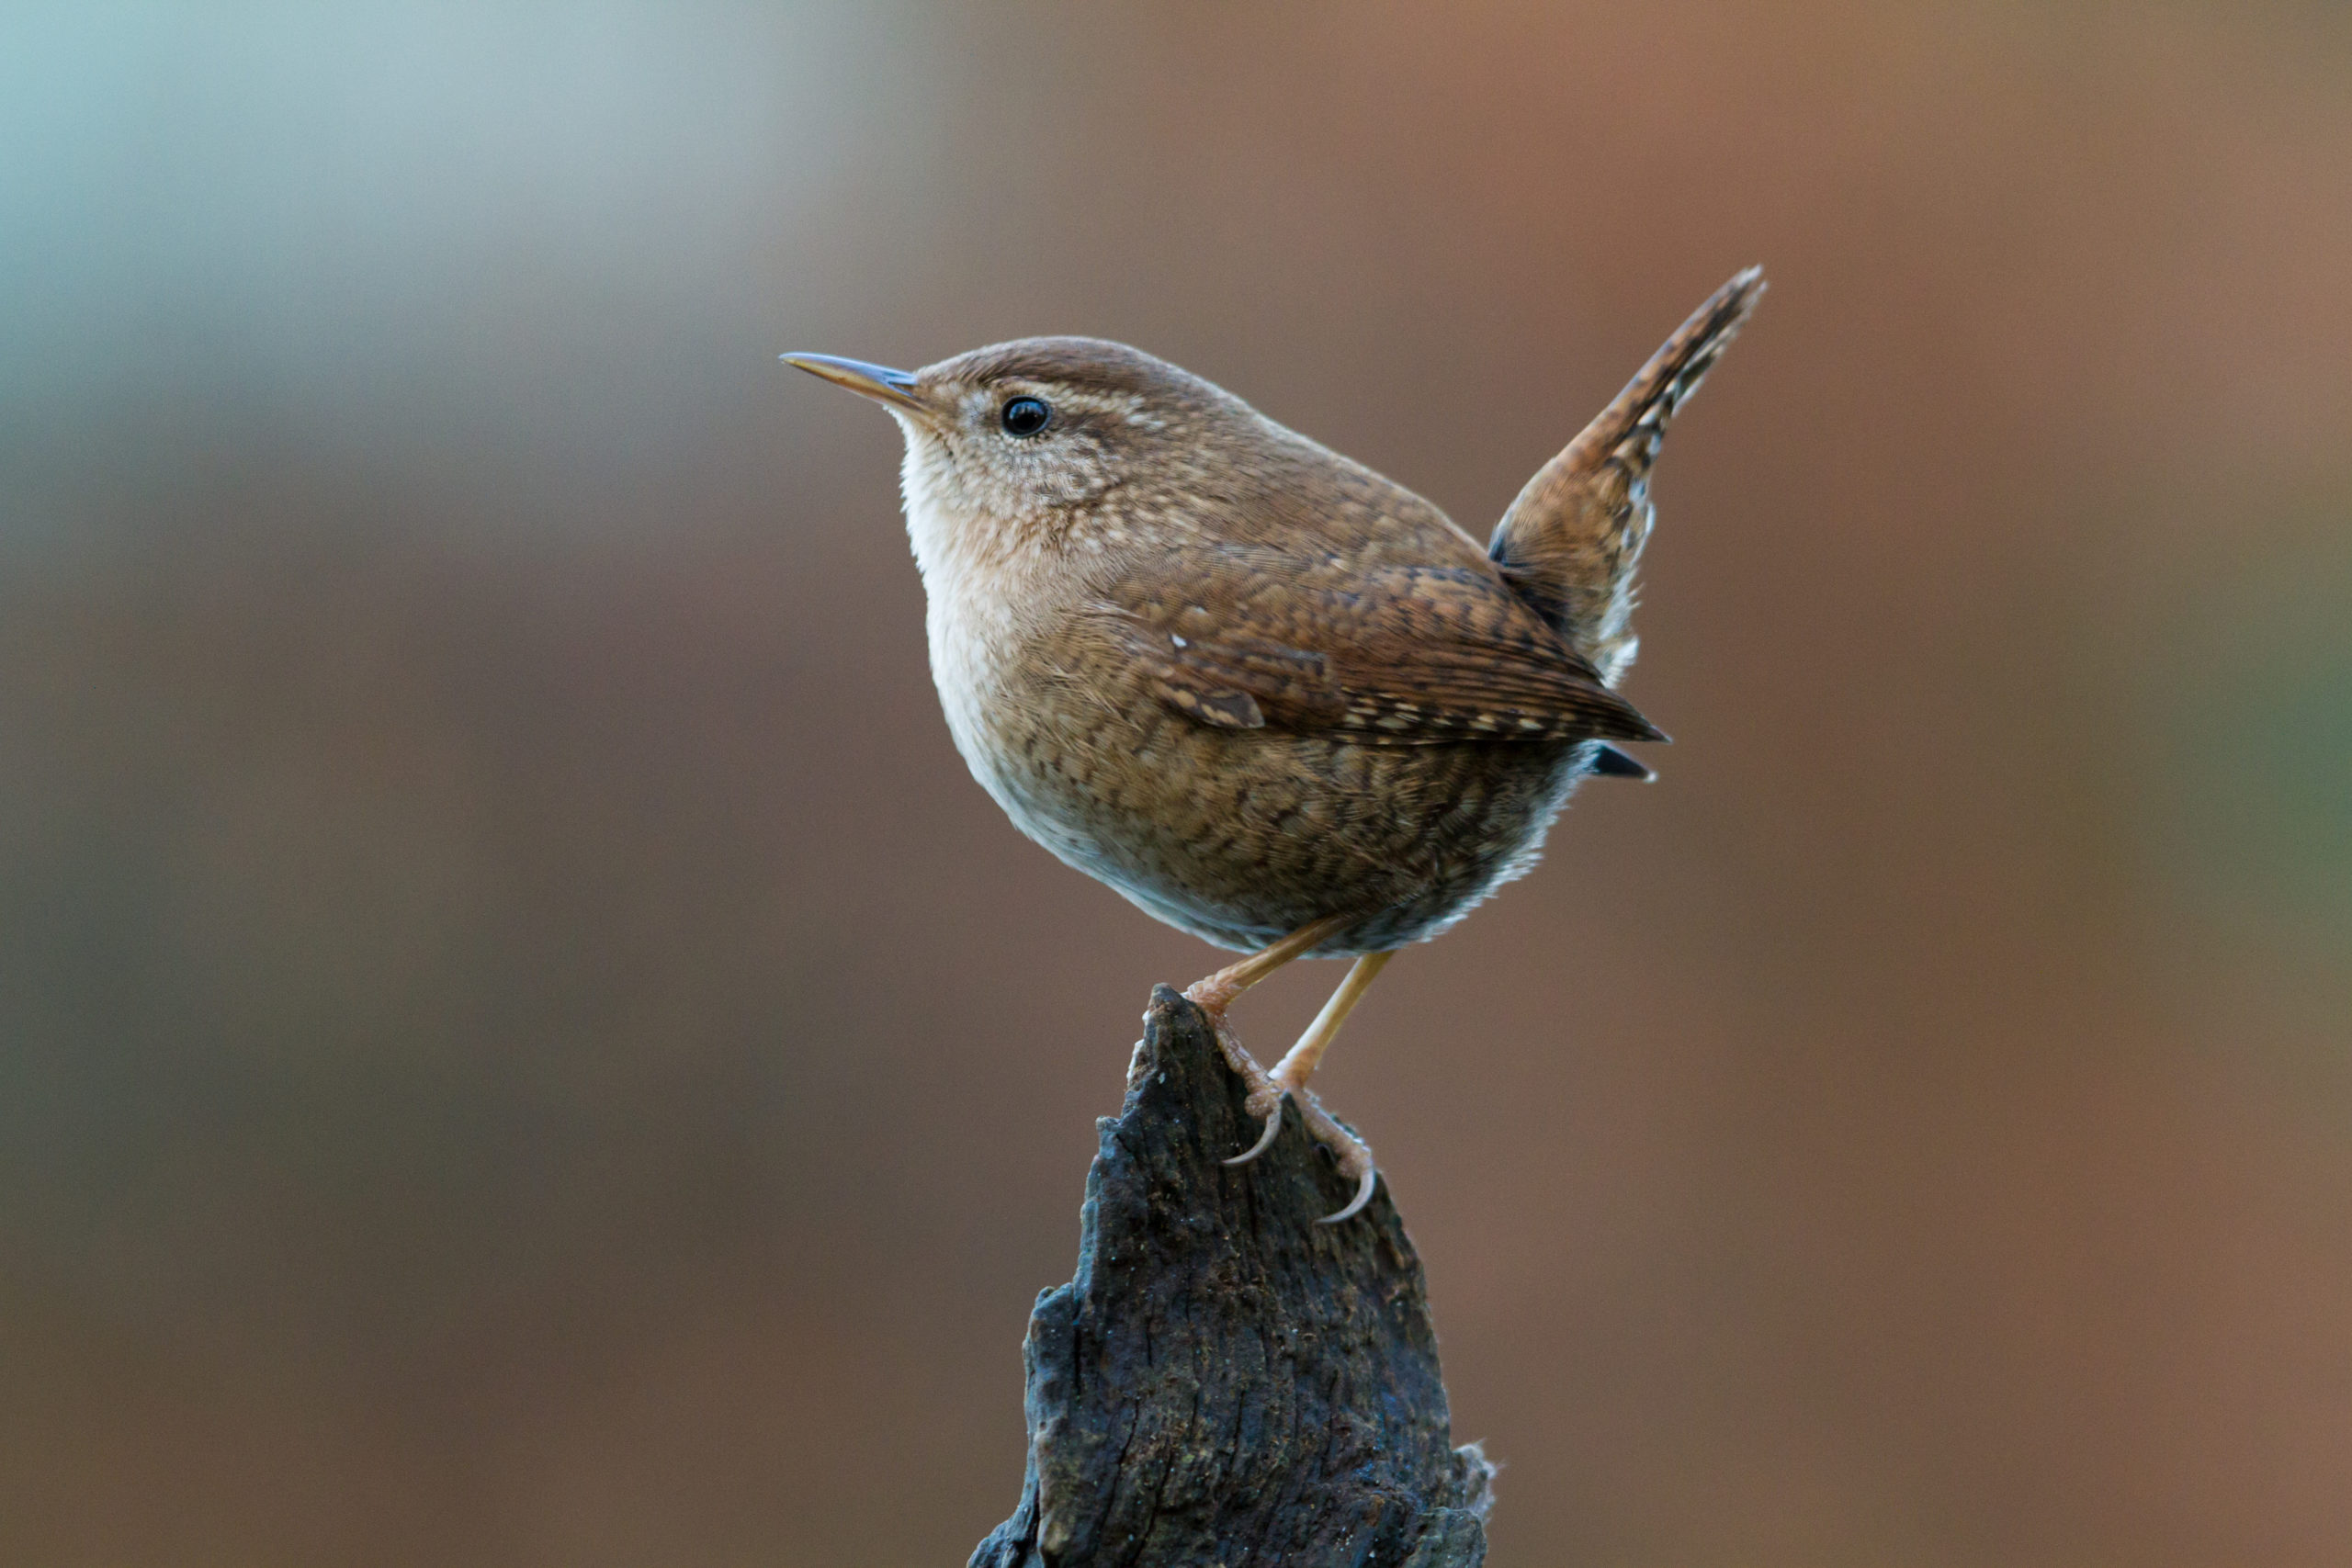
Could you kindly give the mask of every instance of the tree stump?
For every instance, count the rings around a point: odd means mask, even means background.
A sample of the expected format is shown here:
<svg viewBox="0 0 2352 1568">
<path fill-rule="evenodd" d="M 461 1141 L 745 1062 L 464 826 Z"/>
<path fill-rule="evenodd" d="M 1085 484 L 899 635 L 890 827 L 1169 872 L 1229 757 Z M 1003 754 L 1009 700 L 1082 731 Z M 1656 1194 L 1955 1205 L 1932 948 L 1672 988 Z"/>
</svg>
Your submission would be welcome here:
<svg viewBox="0 0 2352 1568">
<path fill-rule="evenodd" d="M 1154 991 L 1120 1117 L 1102 1122 L 1100 1150 L 1088 1174 L 1076 1278 L 1040 1295 L 1024 1340 L 1029 1451 L 1018 1509 L 975 1550 L 971 1568 L 1247 1568 L 1470 1567 L 1483 1562 L 1493 1469 L 1475 1445 L 1454 1449 L 1420 1266 L 1384 1184 L 1364 1213 L 1335 1226 L 1317 1224 L 1351 1194 L 1291 1108 L 1276 1143 L 1250 1167 L 1225 1168 L 1220 1159 L 1250 1145 L 1259 1131 L 1199 1010 L 1165 986 Z"/>
</svg>

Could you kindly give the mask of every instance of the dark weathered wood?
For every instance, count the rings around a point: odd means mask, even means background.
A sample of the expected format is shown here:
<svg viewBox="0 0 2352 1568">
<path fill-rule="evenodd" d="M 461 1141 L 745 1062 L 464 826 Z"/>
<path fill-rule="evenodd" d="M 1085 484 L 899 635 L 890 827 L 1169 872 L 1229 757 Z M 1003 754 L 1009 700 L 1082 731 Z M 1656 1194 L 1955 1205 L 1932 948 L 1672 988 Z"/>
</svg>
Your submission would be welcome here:
<svg viewBox="0 0 2352 1568">
<path fill-rule="evenodd" d="M 1240 1083 L 1225 1066 L 1203 1013 L 1166 987 L 1155 990 L 1120 1118 L 1101 1123 L 1101 1147 L 1088 1178 L 1076 1278 L 1040 1295 L 1025 1341 L 1029 1460 L 1018 1510 L 974 1551 L 972 1568 L 1246 1568 L 1395 1565 L 1464 1568 L 1482 1562 L 1492 1468 L 1474 1446 L 1455 1450 L 1419 1264 L 1384 1186 L 1363 1215 L 1335 1226 L 1315 1223 L 1351 1196 L 1293 1110 L 1276 1144 L 1252 1167 L 1227 1169 L 1218 1162 L 1254 1141 Z"/>
</svg>

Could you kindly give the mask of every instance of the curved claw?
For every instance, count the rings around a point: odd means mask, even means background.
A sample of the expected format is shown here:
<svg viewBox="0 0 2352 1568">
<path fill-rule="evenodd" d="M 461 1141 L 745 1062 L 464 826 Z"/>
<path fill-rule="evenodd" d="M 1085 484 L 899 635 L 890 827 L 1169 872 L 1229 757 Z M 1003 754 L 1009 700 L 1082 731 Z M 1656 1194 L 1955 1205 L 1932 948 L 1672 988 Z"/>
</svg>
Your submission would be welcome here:
<svg viewBox="0 0 2352 1568">
<path fill-rule="evenodd" d="M 1221 1163 L 1229 1167 L 1245 1165 L 1256 1159 L 1272 1145 L 1282 1126 L 1284 1096 L 1279 1096 L 1276 1100 L 1272 1111 L 1267 1116 L 1263 1132 L 1255 1144 L 1244 1153 L 1226 1159 Z"/>
<path fill-rule="evenodd" d="M 1378 1178 L 1377 1167 L 1367 1161 L 1355 1196 L 1342 1210 L 1320 1219 L 1317 1224 L 1335 1224 L 1348 1220 L 1363 1211 L 1374 1196 Z"/>
</svg>

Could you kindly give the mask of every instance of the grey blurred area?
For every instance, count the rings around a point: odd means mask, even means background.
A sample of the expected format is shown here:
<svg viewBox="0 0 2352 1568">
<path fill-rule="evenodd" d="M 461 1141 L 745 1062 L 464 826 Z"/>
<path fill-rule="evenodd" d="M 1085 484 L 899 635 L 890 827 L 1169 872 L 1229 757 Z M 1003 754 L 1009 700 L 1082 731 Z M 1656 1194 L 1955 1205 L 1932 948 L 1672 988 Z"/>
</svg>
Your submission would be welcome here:
<svg viewBox="0 0 2352 1568">
<path fill-rule="evenodd" d="M 956 1562 L 1016 1498 L 1021 1332 L 1034 1292 L 1069 1275 L 1080 1179 L 1148 989 L 1220 961 L 1021 840 L 964 773 L 931 694 L 888 420 L 775 362 L 789 348 L 911 364 L 1032 332 L 1089 332 L 1151 348 L 1430 496 L 1479 533 L 1711 288 L 1761 261 L 1774 291 L 1668 443 L 1633 697 L 1675 737 L 1655 785 L 1589 787 L 1535 876 L 1386 974 L 1317 1083 L 1373 1139 L 1425 1257 L 1462 1437 L 1503 1459 L 1498 1563 L 2332 1564 L 2352 1558 L 2352 22 L 2315 4 L 1660 4 L 1638 6 L 17 5 L 0 12 L 0 1562 L 15 1564 L 890 1564 Z M 1253 1045 L 1278 1050 L 1338 973 L 1305 964 L 1236 1011 Z"/>
</svg>

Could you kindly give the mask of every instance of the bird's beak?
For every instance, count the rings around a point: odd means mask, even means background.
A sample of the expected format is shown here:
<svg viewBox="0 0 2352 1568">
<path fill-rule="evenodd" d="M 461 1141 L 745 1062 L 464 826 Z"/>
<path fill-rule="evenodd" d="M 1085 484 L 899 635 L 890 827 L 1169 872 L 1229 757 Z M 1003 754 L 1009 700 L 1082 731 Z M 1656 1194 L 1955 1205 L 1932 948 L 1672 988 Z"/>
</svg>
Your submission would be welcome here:
<svg viewBox="0 0 2352 1568">
<path fill-rule="evenodd" d="M 780 356 L 783 361 L 867 398 L 928 415 L 937 412 L 917 393 L 917 379 L 910 373 L 841 357 L 820 354 L 788 353 Z"/>
</svg>

